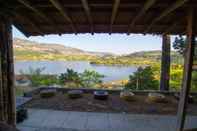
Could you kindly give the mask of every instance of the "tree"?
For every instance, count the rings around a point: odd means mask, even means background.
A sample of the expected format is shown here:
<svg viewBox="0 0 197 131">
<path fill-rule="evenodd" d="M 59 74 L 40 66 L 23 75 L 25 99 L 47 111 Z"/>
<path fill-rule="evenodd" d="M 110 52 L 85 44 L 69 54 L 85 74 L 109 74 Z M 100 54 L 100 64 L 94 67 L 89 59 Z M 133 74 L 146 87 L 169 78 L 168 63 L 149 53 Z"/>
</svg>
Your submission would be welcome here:
<svg viewBox="0 0 197 131">
<path fill-rule="evenodd" d="M 91 87 L 95 87 L 97 84 L 101 84 L 102 82 L 101 78 L 105 77 L 103 76 L 105 75 L 102 75 L 95 71 L 85 70 L 84 72 L 80 74 L 82 85 L 84 87 L 89 87 L 87 88 Z"/>
<path fill-rule="evenodd" d="M 76 72 L 72 69 L 67 69 L 66 73 L 62 73 L 60 74 L 59 79 L 60 83 L 63 85 L 66 83 L 73 82 L 73 83 L 80 84 L 81 82 L 81 80 L 78 72 Z"/>
<path fill-rule="evenodd" d="M 131 74 L 129 77 L 129 82 L 125 85 L 125 89 L 140 90 L 157 90 L 159 86 L 159 81 L 154 78 L 154 74 L 152 68 L 149 66 L 144 68 L 140 67 L 138 68 L 136 72 L 134 72 L 132 76 Z"/>
<path fill-rule="evenodd" d="M 173 42 L 173 46 L 175 50 L 176 50 L 181 54 L 184 56 L 185 56 L 186 50 L 187 39 L 181 36 L 177 36 L 179 37 L 175 37 L 175 41 Z M 197 90 L 197 85 L 196 87 L 197 83 L 197 74 L 196 70 L 192 72 L 192 83 L 191 88 L 192 86 L 192 90 Z M 197 65 L 197 47 L 195 47 L 194 54 L 194 62 L 193 64 Z M 197 41 L 195 41 L 195 44 L 197 44 Z"/>
<path fill-rule="evenodd" d="M 184 56 L 186 48 L 186 40 L 187 39 L 183 38 L 183 36 L 177 36 L 179 37 L 175 37 L 175 39 L 173 43 L 173 47 L 176 51 L 177 49 L 177 53 L 178 52 L 182 55 Z"/>
</svg>

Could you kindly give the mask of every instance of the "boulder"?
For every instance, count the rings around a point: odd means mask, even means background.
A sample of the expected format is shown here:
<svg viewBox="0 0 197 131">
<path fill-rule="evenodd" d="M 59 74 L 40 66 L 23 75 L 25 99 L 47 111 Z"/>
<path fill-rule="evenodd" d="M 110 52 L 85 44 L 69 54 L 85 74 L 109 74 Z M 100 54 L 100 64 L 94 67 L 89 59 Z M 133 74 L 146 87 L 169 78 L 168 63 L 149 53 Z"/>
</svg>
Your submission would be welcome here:
<svg viewBox="0 0 197 131">
<path fill-rule="evenodd" d="M 80 98 L 83 96 L 83 91 L 79 90 L 71 90 L 67 92 L 69 98 L 73 99 Z"/>
<path fill-rule="evenodd" d="M 122 91 L 120 94 L 120 98 L 127 101 L 134 101 L 135 99 L 135 94 L 129 91 Z"/>
<path fill-rule="evenodd" d="M 149 101 L 147 102 L 154 102 L 159 103 L 163 103 L 167 102 L 165 95 L 158 93 L 149 93 L 148 96 L 147 100 Z"/>
<path fill-rule="evenodd" d="M 94 91 L 94 98 L 100 100 L 107 100 L 109 95 L 110 94 L 106 91 Z"/>
<path fill-rule="evenodd" d="M 56 89 L 48 89 L 40 91 L 40 94 L 41 98 L 50 98 L 56 95 L 56 91 L 57 93 Z"/>
<path fill-rule="evenodd" d="M 194 103 L 194 101 L 195 101 L 193 96 L 191 95 L 189 95 L 188 99 L 188 103 Z M 174 96 L 177 100 L 180 100 L 180 93 L 175 93 Z"/>
</svg>

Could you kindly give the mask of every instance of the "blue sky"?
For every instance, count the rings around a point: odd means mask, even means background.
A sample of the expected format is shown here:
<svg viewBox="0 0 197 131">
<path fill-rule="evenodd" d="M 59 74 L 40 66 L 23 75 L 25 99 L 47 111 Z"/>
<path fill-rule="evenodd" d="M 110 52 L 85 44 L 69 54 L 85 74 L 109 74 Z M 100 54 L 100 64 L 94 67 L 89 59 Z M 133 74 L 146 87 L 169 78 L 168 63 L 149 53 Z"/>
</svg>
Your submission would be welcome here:
<svg viewBox="0 0 197 131">
<path fill-rule="evenodd" d="M 138 51 L 159 50 L 161 50 L 161 47 L 162 41 L 160 36 L 144 35 L 140 35 L 132 34 L 128 36 L 129 35 L 123 34 L 111 34 L 113 35 L 105 34 L 93 34 L 95 35 L 87 34 L 80 34 L 76 35 L 72 34 L 67 34 L 59 36 L 57 35 L 48 35 L 43 37 L 39 36 L 26 38 L 23 34 L 13 27 L 13 36 L 19 38 L 26 39 L 42 43 L 52 43 L 63 44 L 63 45 L 77 48 L 89 51 L 108 52 L 114 53 L 117 54 L 127 54 Z"/>
</svg>

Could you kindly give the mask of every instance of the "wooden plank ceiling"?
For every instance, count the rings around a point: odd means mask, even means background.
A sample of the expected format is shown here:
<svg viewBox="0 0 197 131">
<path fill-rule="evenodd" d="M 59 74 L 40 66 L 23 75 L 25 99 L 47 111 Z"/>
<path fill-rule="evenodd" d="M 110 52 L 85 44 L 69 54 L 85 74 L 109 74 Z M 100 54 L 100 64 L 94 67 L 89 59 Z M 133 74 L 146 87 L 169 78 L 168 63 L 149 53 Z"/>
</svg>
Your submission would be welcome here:
<svg viewBox="0 0 197 131">
<path fill-rule="evenodd" d="M 90 34 L 99 33 L 124 33 L 128 34 L 132 33 L 153 34 L 184 34 L 186 29 L 186 15 L 189 8 L 197 8 L 197 0 L 2 0 L 0 3 L 0 15 L 8 15 L 12 18 L 14 26 L 16 27 L 27 36 L 32 36 L 52 34 L 65 34 L 72 33 L 76 34 L 81 33 L 92 33 Z"/>
</svg>

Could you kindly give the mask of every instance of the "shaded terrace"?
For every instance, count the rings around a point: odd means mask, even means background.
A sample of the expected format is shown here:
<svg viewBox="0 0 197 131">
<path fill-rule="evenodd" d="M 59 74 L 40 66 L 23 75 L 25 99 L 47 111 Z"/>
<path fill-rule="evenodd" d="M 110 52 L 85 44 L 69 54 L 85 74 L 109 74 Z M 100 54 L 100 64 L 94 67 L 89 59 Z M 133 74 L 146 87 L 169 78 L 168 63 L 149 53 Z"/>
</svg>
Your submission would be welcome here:
<svg viewBox="0 0 197 131">
<path fill-rule="evenodd" d="M 92 33 L 90 34 L 99 33 L 125 33 L 129 35 L 131 33 L 138 33 L 147 34 L 162 35 L 163 42 L 162 45 L 162 69 L 160 90 L 168 90 L 169 85 L 170 47 L 170 42 L 169 35 L 187 35 L 188 41 L 187 48 L 187 52 L 185 60 L 184 72 L 181 96 L 177 118 L 177 122 L 176 131 L 183 131 L 186 112 L 188 95 L 190 90 L 192 68 L 193 62 L 195 38 L 197 28 L 196 27 L 196 11 L 197 1 L 193 0 L 178 0 L 174 1 L 170 0 L 112 0 L 108 1 L 102 0 L 58 0 L 8 0 L 6 1 L 0 1 L 0 39 L 1 65 L 0 96 L 1 101 L 0 106 L 0 120 L 15 126 L 16 116 L 15 104 L 14 81 L 13 52 L 12 45 L 12 24 L 16 27 L 28 37 L 33 36 L 52 34 L 65 34 L 72 33 L 76 34 L 81 33 Z"/>
</svg>

